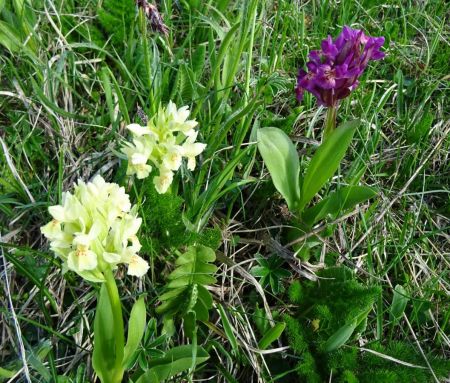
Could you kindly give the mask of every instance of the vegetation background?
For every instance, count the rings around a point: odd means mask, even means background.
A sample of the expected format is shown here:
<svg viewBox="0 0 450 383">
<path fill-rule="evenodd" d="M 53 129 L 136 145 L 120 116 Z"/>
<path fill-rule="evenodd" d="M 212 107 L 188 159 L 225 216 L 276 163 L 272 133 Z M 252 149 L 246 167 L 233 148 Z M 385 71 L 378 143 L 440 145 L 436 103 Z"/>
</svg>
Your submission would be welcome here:
<svg viewBox="0 0 450 383">
<path fill-rule="evenodd" d="M 449 261 L 450 248 L 449 75 L 450 50 L 449 5 L 444 1 L 351 1 L 163 0 L 156 3 L 168 33 L 131 0 L 0 0 L 0 269 L 3 292 L 0 296 L 0 381 L 93 382 L 90 359 L 96 290 L 72 273 L 61 274 L 59 262 L 50 252 L 38 228 L 50 219 L 46 207 L 59 203 L 61 196 L 80 177 L 86 180 L 98 173 L 124 185 L 126 165 L 118 153 L 128 122 L 141 122 L 169 100 L 191 106 L 192 116 L 199 121 L 201 141 L 208 143 L 199 168 L 193 174 L 181 169 L 173 193 L 159 196 L 148 182 L 138 183 L 128 190 L 141 204 L 143 253 L 152 266 L 147 278 L 138 280 L 119 274 L 124 307 L 131 307 L 134 295 L 147 292 L 147 310 L 152 319 L 137 362 L 143 369 L 149 359 L 162 353 L 166 345 L 187 343 L 181 330 L 170 340 L 160 337 L 160 317 L 154 312 L 168 275 L 173 270 L 176 251 L 195 241 L 217 249 L 217 283 L 210 287 L 216 304 L 208 323 L 201 324 L 201 342 L 212 355 L 208 362 L 174 381 L 269 382 L 313 381 L 440 382 L 449 377 L 450 340 Z M 385 60 L 371 64 L 356 91 L 340 107 L 338 119 L 342 121 L 356 117 L 363 120 L 338 175 L 331 180 L 330 190 L 350 181 L 377 188 L 378 196 L 332 223 L 324 221 L 314 230 L 320 240 L 309 259 L 298 262 L 284 246 L 290 219 L 285 204 L 276 193 L 255 145 L 256 129 L 267 126 L 280 127 L 294 139 L 305 164 L 320 138 L 325 111 L 308 95 L 299 106 L 293 93 L 298 68 L 327 35 L 337 36 L 344 24 L 363 29 L 371 36 L 385 36 Z M 344 265 L 357 273 L 353 288 L 373 292 L 367 324 L 340 354 L 351 359 L 350 365 L 335 363 L 317 349 L 320 316 L 338 321 L 326 313 L 336 303 L 322 297 L 315 282 L 305 282 L 326 266 Z M 270 318 L 289 324 L 284 334 L 261 353 L 258 343 L 268 331 Z M 297 312 L 313 296 L 323 304 L 315 317 Z M 352 294 L 336 310 L 359 307 Z M 306 337 L 309 361 L 296 335 Z"/>
</svg>

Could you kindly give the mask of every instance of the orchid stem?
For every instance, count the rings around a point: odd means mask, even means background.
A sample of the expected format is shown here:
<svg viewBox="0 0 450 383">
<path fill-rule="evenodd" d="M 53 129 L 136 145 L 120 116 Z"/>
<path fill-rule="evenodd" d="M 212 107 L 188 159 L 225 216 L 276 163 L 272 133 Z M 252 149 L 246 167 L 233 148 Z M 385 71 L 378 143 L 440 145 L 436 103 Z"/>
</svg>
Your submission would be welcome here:
<svg viewBox="0 0 450 383">
<path fill-rule="evenodd" d="M 325 141 L 331 134 L 335 129 L 336 127 L 336 122 L 337 108 L 335 107 L 328 107 L 327 112 L 324 129 L 323 136 L 323 141 Z"/>
<path fill-rule="evenodd" d="M 115 337 L 115 357 L 116 355 L 115 366 L 113 376 L 114 383 L 118 383 L 122 382 L 123 375 L 124 371 L 122 366 L 124 351 L 124 328 L 120 298 L 112 270 L 108 268 L 103 272 L 106 280 L 106 286 L 110 302 L 113 318 Z"/>
</svg>

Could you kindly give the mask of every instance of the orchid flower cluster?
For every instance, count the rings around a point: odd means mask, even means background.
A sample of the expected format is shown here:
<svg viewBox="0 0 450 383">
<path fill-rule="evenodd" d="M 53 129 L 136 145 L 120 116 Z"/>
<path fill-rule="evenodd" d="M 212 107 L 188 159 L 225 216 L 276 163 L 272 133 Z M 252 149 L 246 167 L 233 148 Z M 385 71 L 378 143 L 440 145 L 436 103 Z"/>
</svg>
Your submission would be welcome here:
<svg viewBox="0 0 450 383">
<path fill-rule="evenodd" d="M 183 157 L 187 158 L 187 166 L 190 171 L 195 169 L 197 156 L 205 150 L 206 144 L 196 142 L 198 132 L 194 129 L 198 123 L 194 120 L 188 120 L 190 112 L 188 106 L 184 106 L 178 109 L 171 100 L 166 108 L 160 107 L 157 114 L 149 120 L 147 126 L 142 126 L 134 123 L 126 127 L 132 134 L 132 143 L 127 142 L 121 151 L 128 157 L 127 175 L 136 175 L 138 179 L 143 179 L 149 176 L 154 166 L 158 169 L 159 175 L 154 177 L 153 182 L 158 193 L 163 194 L 168 190 L 173 180 L 174 172 L 180 168 Z"/>
<path fill-rule="evenodd" d="M 312 229 L 312 225 L 325 217 L 335 215 L 340 212 L 342 201 L 350 207 L 350 201 L 358 203 L 374 196 L 374 191 L 368 187 L 352 186 L 344 187 L 329 195 L 322 198 L 321 202 L 309 208 L 308 206 L 338 169 L 352 141 L 353 137 L 362 120 L 343 121 L 336 130 L 337 112 L 340 100 L 348 96 L 358 85 L 358 80 L 371 60 L 381 60 L 385 55 L 380 49 L 384 42 L 384 37 L 369 37 L 363 31 L 344 26 L 343 30 L 334 41 L 331 36 L 322 41 L 321 49 L 311 51 L 307 65 L 308 72 L 300 68 L 296 89 L 297 99 L 301 101 L 306 90 L 317 98 L 319 104 L 327 107 L 321 145 L 315 151 L 306 168 L 302 168 L 302 163 L 299 159 L 297 149 L 288 135 L 278 128 L 268 127 L 257 130 L 258 148 L 271 175 L 274 185 L 287 202 L 289 209 L 298 215 L 299 229 L 294 235 L 302 237 L 305 232 Z M 303 247 L 306 253 L 311 243 Z M 337 212 L 335 206 L 340 206 Z"/>
<path fill-rule="evenodd" d="M 73 194 L 69 192 L 63 193 L 62 205 L 51 206 L 48 210 L 54 219 L 41 228 L 41 232 L 50 240 L 50 249 L 64 261 L 64 267 L 75 272 L 87 280 L 94 282 L 101 282 L 105 280 L 103 273 L 107 268 L 115 268 L 118 264 L 123 263 L 128 265 L 128 275 L 142 277 L 149 269 L 148 263 L 137 254 L 141 247 L 140 243 L 136 235 L 142 222 L 141 218 L 137 217 L 136 208 L 132 207 L 128 196 L 125 192 L 124 188 L 114 183 L 108 183 L 100 176 L 96 176 L 91 182 L 86 183 L 81 180 L 75 185 Z"/>
<path fill-rule="evenodd" d="M 355 30 L 345 25 L 340 35 L 333 41 L 331 36 L 321 42 L 321 50 L 314 50 L 309 53 L 310 60 L 307 64 L 308 72 L 300 68 L 298 75 L 296 91 L 298 101 L 302 101 L 305 90 L 311 93 L 317 98 L 319 105 L 331 107 L 336 107 L 339 101 L 349 95 L 358 85 L 358 80 L 367 66 L 370 60 L 381 60 L 385 55 L 380 49 L 384 43 L 384 37 L 373 37 L 367 36 L 362 30 Z"/>
</svg>

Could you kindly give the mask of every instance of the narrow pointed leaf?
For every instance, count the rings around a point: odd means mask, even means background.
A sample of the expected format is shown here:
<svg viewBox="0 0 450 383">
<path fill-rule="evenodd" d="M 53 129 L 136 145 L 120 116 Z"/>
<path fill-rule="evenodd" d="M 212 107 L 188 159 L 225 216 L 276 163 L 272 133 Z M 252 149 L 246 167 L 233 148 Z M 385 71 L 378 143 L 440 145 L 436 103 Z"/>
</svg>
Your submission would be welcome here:
<svg viewBox="0 0 450 383">
<path fill-rule="evenodd" d="M 218 308 L 219 314 L 221 318 L 223 328 L 226 335 L 232 347 L 233 351 L 237 353 L 238 351 L 238 343 L 233 331 L 232 327 L 230 323 L 227 315 L 222 305 L 218 303 Z"/>
<path fill-rule="evenodd" d="M 264 335 L 261 339 L 258 344 L 259 349 L 263 350 L 267 348 L 268 346 L 279 338 L 283 332 L 286 326 L 286 323 L 282 322 L 283 323 L 279 323 L 275 324 L 275 326 L 270 328 Z"/>
</svg>

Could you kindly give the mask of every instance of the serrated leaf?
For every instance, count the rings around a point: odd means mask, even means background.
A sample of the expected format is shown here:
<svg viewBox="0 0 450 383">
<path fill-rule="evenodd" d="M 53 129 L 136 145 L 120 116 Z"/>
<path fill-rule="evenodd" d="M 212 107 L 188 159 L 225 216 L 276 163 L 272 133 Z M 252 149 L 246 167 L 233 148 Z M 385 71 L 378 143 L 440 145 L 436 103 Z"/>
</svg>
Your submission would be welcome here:
<svg viewBox="0 0 450 383">
<path fill-rule="evenodd" d="M 209 317 L 209 309 L 212 308 L 206 304 L 208 303 L 201 299 L 198 299 L 192 311 L 196 313 L 196 318 L 201 321 L 208 321 Z"/>
<path fill-rule="evenodd" d="M 270 273 L 270 269 L 266 268 L 268 267 L 260 266 L 254 266 L 254 267 L 250 269 L 250 274 L 256 277 L 262 277 L 266 276 Z"/>
<path fill-rule="evenodd" d="M 320 190 L 324 185 L 334 174 L 338 168 L 350 144 L 356 130 L 360 124 L 360 120 L 352 120 L 354 121 L 345 122 L 332 132 L 328 138 L 319 146 L 311 160 L 303 180 L 301 201 L 300 204 L 300 211 L 304 208 Z"/>
<path fill-rule="evenodd" d="M 188 288 L 184 286 L 183 287 L 175 289 L 170 290 L 160 296 L 159 299 L 162 301 L 169 300 L 179 296 Z"/>
<path fill-rule="evenodd" d="M 195 271 L 195 275 L 202 274 L 212 274 L 217 271 L 217 267 L 215 265 L 199 262 L 194 263 L 184 264 L 177 268 L 169 275 L 168 279 L 173 280 L 185 276 L 190 276 L 194 275 L 194 269 Z"/>
<path fill-rule="evenodd" d="M 216 283 L 216 278 L 209 275 L 196 274 L 192 273 L 191 275 L 187 275 L 183 277 L 180 277 L 176 279 L 171 281 L 167 286 L 169 288 L 177 288 L 195 283 L 201 284 L 204 285 L 208 285 Z"/>
<path fill-rule="evenodd" d="M 300 167 L 298 155 L 295 147 L 291 140 L 281 129 L 270 127 L 258 129 L 257 133 L 258 149 L 270 173 L 274 185 L 287 202 L 289 208 L 292 212 L 297 208 L 300 201 L 300 192 L 299 177 Z"/>
<path fill-rule="evenodd" d="M 204 302 L 205 307 L 209 308 L 208 309 L 212 308 L 213 302 L 212 296 L 211 295 L 207 289 L 203 286 L 199 285 L 198 288 L 198 296 L 201 301 Z"/>
<path fill-rule="evenodd" d="M 216 283 L 216 278 L 212 275 L 217 271 L 217 267 L 210 263 L 216 260 L 214 251 L 207 247 L 198 245 L 196 246 L 191 246 L 185 253 L 180 255 L 176 262 L 177 267 L 168 277 L 167 291 L 160 296 L 161 304 L 156 310 L 158 313 L 173 317 L 178 316 L 183 317 L 191 312 L 195 313 L 198 319 L 208 321 L 208 311 L 212 306 L 212 299 L 211 295 L 205 286 Z"/>
<path fill-rule="evenodd" d="M 203 246 L 193 246 L 188 249 L 188 251 L 181 255 L 176 261 L 176 265 L 182 265 L 182 264 L 200 261 L 207 263 L 210 262 L 214 262 L 216 258 L 215 254 L 213 250 L 207 247 Z"/>
</svg>

